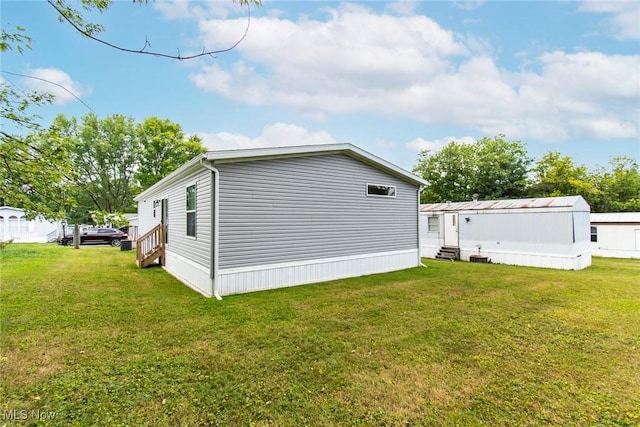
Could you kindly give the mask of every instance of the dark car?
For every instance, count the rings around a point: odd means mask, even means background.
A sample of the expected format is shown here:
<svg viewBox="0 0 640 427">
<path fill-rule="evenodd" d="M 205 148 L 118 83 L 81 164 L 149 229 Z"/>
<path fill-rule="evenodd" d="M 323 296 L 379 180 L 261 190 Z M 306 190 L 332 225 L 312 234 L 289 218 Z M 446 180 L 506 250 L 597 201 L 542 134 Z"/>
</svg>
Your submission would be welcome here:
<svg viewBox="0 0 640 427">
<path fill-rule="evenodd" d="M 84 231 L 80 232 L 80 244 L 110 244 L 111 246 L 118 247 L 121 245 L 121 241 L 128 239 L 128 235 L 125 233 L 119 230 L 111 228 L 92 228 Z M 73 234 L 67 234 L 63 237 L 58 239 L 58 244 L 70 246 L 74 244 L 73 238 Z"/>
</svg>

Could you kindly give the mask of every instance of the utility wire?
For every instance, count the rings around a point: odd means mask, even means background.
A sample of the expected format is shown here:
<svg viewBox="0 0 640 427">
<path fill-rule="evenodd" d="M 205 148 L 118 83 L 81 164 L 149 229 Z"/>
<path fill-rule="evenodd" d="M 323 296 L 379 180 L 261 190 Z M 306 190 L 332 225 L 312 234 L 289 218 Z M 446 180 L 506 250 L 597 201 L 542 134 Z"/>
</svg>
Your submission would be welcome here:
<svg viewBox="0 0 640 427">
<path fill-rule="evenodd" d="M 16 73 L 4 70 L 0 70 L 2 73 L 21 77 L 25 78 L 29 78 L 42 81 L 56 86 L 64 90 L 71 95 L 81 103 L 88 109 L 95 114 L 95 111 L 91 107 L 75 94 L 65 87 L 59 84 L 46 79 L 41 78 L 33 76 Z"/>
</svg>

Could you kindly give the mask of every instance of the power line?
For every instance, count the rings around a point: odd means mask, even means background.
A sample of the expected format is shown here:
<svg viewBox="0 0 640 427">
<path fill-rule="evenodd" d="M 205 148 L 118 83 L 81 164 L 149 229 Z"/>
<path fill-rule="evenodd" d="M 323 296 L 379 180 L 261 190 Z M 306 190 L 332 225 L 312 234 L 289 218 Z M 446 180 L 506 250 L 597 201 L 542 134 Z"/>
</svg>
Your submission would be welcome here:
<svg viewBox="0 0 640 427">
<path fill-rule="evenodd" d="M 42 81 L 56 86 L 64 90 L 71 95 L 81 103 L 88 109 L 95 114 L 95 111 L 86 103 L 80 98 L 71 91 L 65 87 L 59 84 L 49 80 L 38 77 L 16 73 L 4 70 L 0 70 L 2 73 L 21 77 L 25 78 L 29 78 Z"/>
</svg>

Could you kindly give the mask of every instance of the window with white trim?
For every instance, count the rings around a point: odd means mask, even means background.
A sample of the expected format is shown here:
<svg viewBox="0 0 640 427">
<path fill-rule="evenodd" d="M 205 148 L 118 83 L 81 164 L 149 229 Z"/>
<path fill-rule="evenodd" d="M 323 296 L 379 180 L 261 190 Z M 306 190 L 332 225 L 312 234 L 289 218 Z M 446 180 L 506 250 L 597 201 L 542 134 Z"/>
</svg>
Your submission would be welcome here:
<svg viewBox="0 0 640 427">
<path fill-rule="evenodd" d="M 371 184 L 367 184 L 367 196 L 382 197 L 396 197 L 396 187 L 394 186 L 385 185 Z"/>
<path fill-rule="evenodd" d="M 593 242 L 597 242 L 597 227 L 595 226 L 591 226 L 590 229 L 590 241 Z"/>
<path fill-rule="evenodd" d="M 186 187 L 186 236 L 196 237 L 196 184 Z"/>
<path fill-rule="evenodd" d="M 428 232 L 439 232 L 439 217 L 435 216 L 432 216 L 428 217 Z"/>
</svg>

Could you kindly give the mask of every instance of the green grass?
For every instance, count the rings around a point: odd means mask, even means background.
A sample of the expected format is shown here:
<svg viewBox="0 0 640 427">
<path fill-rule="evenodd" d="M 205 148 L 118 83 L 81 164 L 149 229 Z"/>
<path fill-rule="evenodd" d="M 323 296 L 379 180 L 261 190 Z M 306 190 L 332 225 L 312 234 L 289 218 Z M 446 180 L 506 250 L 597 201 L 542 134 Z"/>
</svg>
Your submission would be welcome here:
<svg viewBox="0 0 640 427">
<path fill-rule="evenodd" d="M 222 301 L 203 298 L 158 268 L 135 269 L 134 253 L 111 248 L 84 247 L 80 250 L 52 245 L 10 245 L 1 252 L 1 410 L 6 420 L 11 409 L 27 418 L 9 425 L 40 423 L 50 425 L 187 425 L 276 425 L 280 426 L 367 425 L 589 425 L 640 426 L 640 261 L 594 258 L 592 267 L 581 271 L 563 271 L 498 265 L 424 260 L 428 267 L 306 286 L 227 297 Z M 56 416 L 39 422 L 33 411 Z"/>
</svg>

